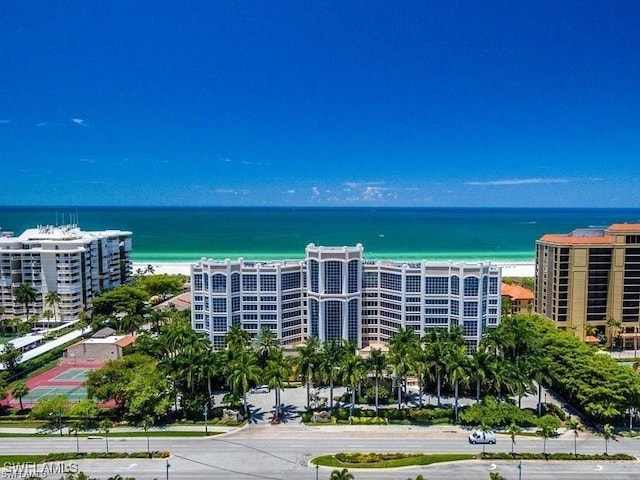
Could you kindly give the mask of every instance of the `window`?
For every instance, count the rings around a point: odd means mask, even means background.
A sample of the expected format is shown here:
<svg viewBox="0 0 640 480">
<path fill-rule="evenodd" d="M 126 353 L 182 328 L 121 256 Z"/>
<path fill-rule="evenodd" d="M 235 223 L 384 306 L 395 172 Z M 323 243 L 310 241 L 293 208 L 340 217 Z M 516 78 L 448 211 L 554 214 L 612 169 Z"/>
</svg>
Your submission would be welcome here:
<svg viewBox="0 0 640 480">
<path fill-rule="evenodd" d="M 406 277 L 406 292 L 413 293 L 419 293 L 421 288 L 421 277 L 418 275 L 410 275 Z"/>
<path fill-rule="evenodd" d="M 497 277 L 490 277 L 489 280 L 489 293 L 492 295 L 497 295 L 498 293 L 498 281 Z"/>
<path fill-rule="evenodd" d="M 261 274 L 260 277 L 260 287 L 261 291 L 272 292 L 276 291 L 276 275 L 272 274 Z"/>
<path fill-rule="evenodd" d="M 240 298 L 236 296 L 232 298 L 232 312 L 236 312 L 240 311 Z"/>
<path fill-rule="evenodd" d="M 226 311 L 226 298 L 212 298 L 212 311 L 215 313 L 225 313 Z"/>
<path fill-rule="evenodd" d="M 486 275 L 482 277 L 482 292 L 483 296 L 486 296 L 488 292 L 488 278 Z"/>
<path fill-rule="evenodd" d="M 477 317 L 478 315 L 478 303 L 476 302 L 469 302 L 465 301 L 464 304 L 463 309 L 464 307 L 464 312 L 463 312 L 465 317 Z"/>
<path fill-rule="evenodd" d="M 475 321 L 467 321 L 466 319 L 463 323 L 463 335 L 466 336 L 474 336 L 474 337 L 478 335 L 478 323 Z"/>
<path fill-rule="evenodd" d="M 356 260 L 351 260 L 348 264 L 348 293 L 356 293 L 359 289 L 358 281 L 359 267 L 359 262 Z"/>
<path fill-rule="evenodd" d="M 460 293 L 460 278 L 455 275 L 451 277 L 451 291 L 452 295 L 459 295 Z"/>
<path fill-rule="evenodd" d="M 319 268 L 317 260 L 310 260 L 309 269 L 311 289 L 312 292 L 319 293 Z"/>
<path fill-rule="evenodd" d="M 242 281 L 243 289 L 244 291 L 253 292 L 257 291 L 257 276 L 254 274 L 246 274 L 242 276 Z"/>
<path fill-rule="evenodd" d="M 281 278 L 282 286 L 282 290 L 287 290 L 300 288 L 301 284 L 300 277 L 300 273 L 296 272 L 291 273 L 284 273 Z"/>
<path fill-rule="evenodd" d="M 342 293 L 342 263 L 338 261 L 326 261 L 324 264 L 324 287 L 325 293 L 332 294 L 338 294 Z"/>
<path fill-rule="evenodd" d="M 350 300 L 348 306 L 348 340 L 350 341 L 357 342 L 358 336 L 358 305 L 357 300 Z"/>
<path fill-rule="evenodd" d="M 327 301 L 324 306 L 324 323 L 326 340 L 338 339 L 342 338 L 342 302 L 336 301 Z"/>
<path fill-rule="evenodd" d="M 464 296 L 478 296 L 479 279 L 476 277 L 468 277 L 464 279 Z"/>
<path fill-rule="evenodd" d="M 448 289 L 449 277 L 425 277 L 426 295 L 443 295 L 448 294 Z"/>
<path fill-rule="evenodd" d="M 381 288 L 396 291 L 402 291 L 402 276 L 398 274 L 389 273 L 381 272 L 380 280 L 380 284 Z"/>
<path fill-rule="evenodd" d="M 363 287 L 366 288 L 377 288 L 378 284 L 378 273 L 376 272 L 365 271 L 363 274 Z"/>
<path fill-rule="evenodd" d="M 231 287 L 232 293 L 238 293 L 240 290 L 240 274 L 236 272 L 231 275 Z"/>
<path fill-rule="evenodd" d="M 319 336 L 319 306 L 317 300 L 313 299 L 310 299 L 309 304 L 310 329 L 310 336 L 318 338 Z"/>
<path fill-rule="evenodd" d="M 227 318 L 225 317 L 213 317 L 213 331 L 216 332 L 226 332 L 227 328 Z"/>
<path fill-rule="evenodd" d="M 201 274 L 195 274 L 194 277 L 194 285 L 193 287 L 194 291 L 202 291 L 203 289 L 203 275 Z"/>
<path fill-rule="evenodd" d="M 451 303 L 451 315 L 459 315 L 459 301 L 457 300 L 452 300 Z"/>
<path fill-rule="evenodd" d="M 222 274 L 214 274 L 211 279 L 211 288 L 212 292 L 217 293 L 222 293 L 226 292 L 226 276 Z"/>
</svg>

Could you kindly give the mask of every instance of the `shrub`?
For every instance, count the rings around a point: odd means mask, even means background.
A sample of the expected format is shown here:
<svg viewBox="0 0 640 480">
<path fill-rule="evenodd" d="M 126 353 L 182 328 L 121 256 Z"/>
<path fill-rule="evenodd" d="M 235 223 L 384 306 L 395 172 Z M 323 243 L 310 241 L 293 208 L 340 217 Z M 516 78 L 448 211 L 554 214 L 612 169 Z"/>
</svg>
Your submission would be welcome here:
<svg viewBox="0 0 640 480">
<path fill-rule="evenodd" d="M 487 424 L 496 427 L 505 427 L 513 423 L 521 427 L 531 427 L 537 425 L 537 418 L 534 412 L 530 410 L 523 410 L 510 403 L 501 403 L 491 397 L 486 398 L 461 412 L 459 416 L 460 423 L 464 425 L 474 425 Z"/>
</svg>

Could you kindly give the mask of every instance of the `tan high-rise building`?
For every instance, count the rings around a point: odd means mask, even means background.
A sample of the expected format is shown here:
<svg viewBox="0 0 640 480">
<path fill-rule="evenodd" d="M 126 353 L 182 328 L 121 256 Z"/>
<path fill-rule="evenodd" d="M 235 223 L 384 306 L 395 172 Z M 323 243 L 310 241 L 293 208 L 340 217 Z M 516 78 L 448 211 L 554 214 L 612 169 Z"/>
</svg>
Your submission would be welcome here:
<svg viewBox="0 0 640 480">
<path fill-rule="evenodd" d="M 549 318 L 560 328 L 571 332 L 583 339 L 588 335 L 589 324 L 596 328 L 598 334 L 605 334 L 610 338 L 619 334 L 628 348 L 636 348 L 636 335 L 640 326 L 640 224 L 614 224 L 606 228 L 577 229 L 568 234 L 547 234 L 536 242 L 536 284 L 535 311 Z M 622 324 L 618 327 L 612 319 Z"/>
</svg>

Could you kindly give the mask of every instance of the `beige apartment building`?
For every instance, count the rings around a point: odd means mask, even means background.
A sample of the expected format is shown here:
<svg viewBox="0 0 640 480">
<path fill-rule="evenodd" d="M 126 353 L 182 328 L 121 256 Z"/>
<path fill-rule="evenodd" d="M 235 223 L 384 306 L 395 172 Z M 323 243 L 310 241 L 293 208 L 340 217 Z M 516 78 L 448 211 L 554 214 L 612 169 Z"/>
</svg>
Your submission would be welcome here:
<svg viewBox="0 0 640 480">
<path fill-rule="evenodd" d="M 577 229 L 568 234 L 546 234 L 536 242 L 536 280 L 535 311 L 549 318 L 560 328 L 571 332 L 583 339 L 589 334 L 591 324 L 599 335 L 606 335 L 608 339 L 620 336 L 626 348 L 637 348 L 637 336 L 640 329 L 640 224 L 613 224 L 606 228 L 595 228 Z"/>
</svg>

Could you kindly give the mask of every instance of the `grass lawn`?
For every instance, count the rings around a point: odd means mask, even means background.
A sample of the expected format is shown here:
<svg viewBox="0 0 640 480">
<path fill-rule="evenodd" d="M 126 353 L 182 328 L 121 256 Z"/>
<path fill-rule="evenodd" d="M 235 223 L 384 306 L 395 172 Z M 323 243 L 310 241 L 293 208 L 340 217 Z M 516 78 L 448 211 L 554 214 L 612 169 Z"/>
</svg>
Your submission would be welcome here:
<svg viewBox="0 0 640 480">
<path fill-rule="evenodd" d="M 133 431 L 111 432 L 107 435 L 111 438 L 141 437 L 145 438 L 148 436 L 152 438 L 157 437 L 204 437 L 206 432 L 200 431 L 179 431 L 165 430 L 163 431 L 151 431 L 147 432 L 141 431 Z M 0 438 L 23 437 L 60 437 L 59 433 L 15 433 L 0 433 Z M 77 435 L 81 438 L 94 437 L 105 438 L 104 432 L 94 432 L 92 433 L 81 433 Z M 221 432 L 209 432 L 207 436 L 213 437 Z M 75 434 L 66 434 L 62 437 L 68 438 L 69 437 L 75 438 Z"/>
</svg>

